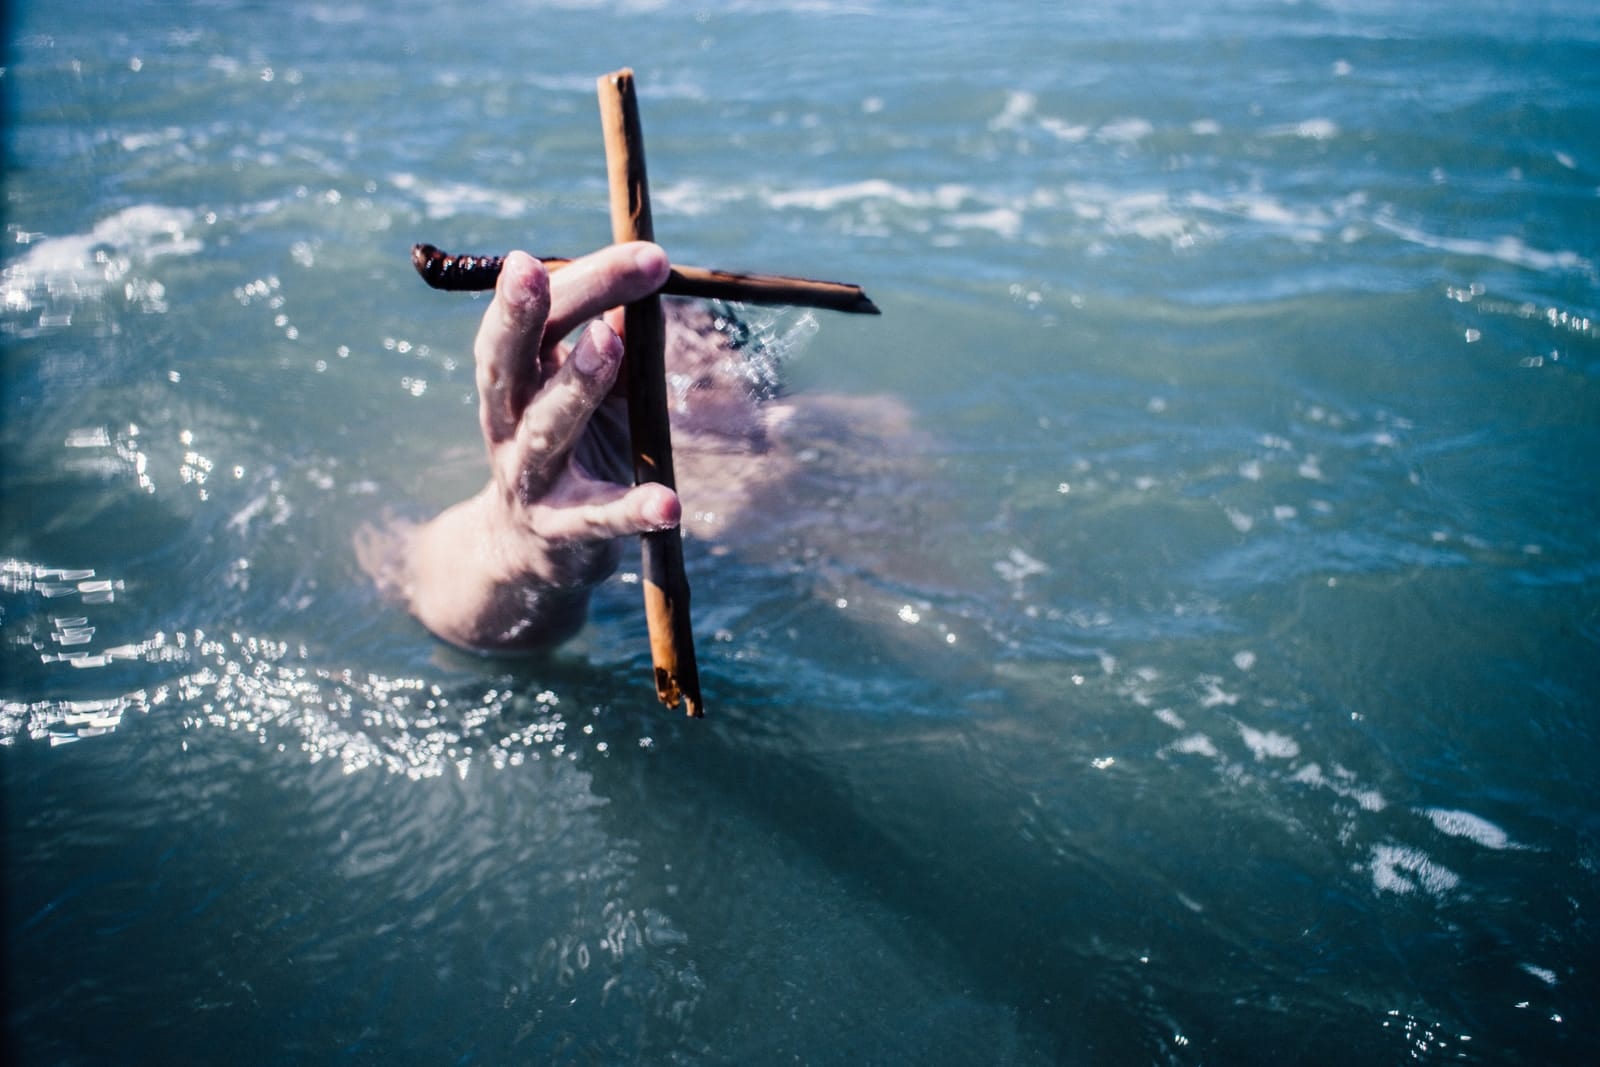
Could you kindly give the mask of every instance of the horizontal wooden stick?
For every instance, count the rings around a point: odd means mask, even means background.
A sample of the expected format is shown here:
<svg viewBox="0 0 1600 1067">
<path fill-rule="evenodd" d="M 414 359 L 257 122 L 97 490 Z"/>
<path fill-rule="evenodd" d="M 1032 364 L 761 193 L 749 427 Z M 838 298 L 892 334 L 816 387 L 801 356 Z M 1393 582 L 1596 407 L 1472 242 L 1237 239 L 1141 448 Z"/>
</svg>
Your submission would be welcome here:
<svg viewBox="0 0 1600 1067">
<path fill-rule="evenodd" d="M 757 304 L 813 307 L 850 313 L 877 315 L 881 312 L 858 285 L 778 275 L 738 273 L 691 266 L 673 266 L 661 290 L 661 294 Z M 425 282 L 433 288 L 450 291 L 481 291 L 494 289 L 504 258 L 496 256 L 449 255 L 431 244 L 415 244 L 412 250 L 412 263 Z M 558 257 L 539 257 L 551 273 L 568 266 L 572 260 Z"/>
</svg>

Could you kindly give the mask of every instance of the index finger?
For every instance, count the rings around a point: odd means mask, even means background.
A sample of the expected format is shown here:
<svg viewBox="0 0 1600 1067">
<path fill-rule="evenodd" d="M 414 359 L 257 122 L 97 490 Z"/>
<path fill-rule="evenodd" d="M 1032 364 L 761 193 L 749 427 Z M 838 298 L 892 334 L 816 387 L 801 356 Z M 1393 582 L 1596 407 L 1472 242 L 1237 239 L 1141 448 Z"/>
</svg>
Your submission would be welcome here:
<svg viewBox="0 0 1600 1067">
<path fill-rule="evenodd" d="M 542 264 L 524 252 L 513 252 L 506 257 L 490 307 L 485 312 L 474 345 L 476 383 L 480 400 L 480 421 L 487 440 L 493 445 L 512 435 L 524 408 L 538 387 L 540 375 L 539 354 L 542 337 L 548 337 L 547 318 L 552 298 L 549 276 Z"/>
<path fill-rule="evenodd" d="M 551 310 L 545 336 L 548 341 L 564 337 L 579 325 L 609 309 L 638 300 L 655 292 L 665 283 L 670 267 L 666 254 L 658 245 L 645 242 L 632 242 L 606 247 L 572 262 L 551 276 Z"/>
</svg>

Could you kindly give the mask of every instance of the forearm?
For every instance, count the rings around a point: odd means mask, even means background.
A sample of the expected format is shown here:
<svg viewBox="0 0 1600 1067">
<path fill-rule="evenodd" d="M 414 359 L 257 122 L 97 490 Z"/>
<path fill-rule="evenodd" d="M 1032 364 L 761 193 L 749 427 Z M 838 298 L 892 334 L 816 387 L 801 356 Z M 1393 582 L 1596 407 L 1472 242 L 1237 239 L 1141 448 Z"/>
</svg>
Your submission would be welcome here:
<svg viewBox="0 0 1600 1067">
<path fill-rule="evenodd" d="M 406 592 L 410 611 L 433 633 L 452 644 L 478 651 L 524 651 L 554 646 L 574 635 L 585 621 L 590 595 L 589 586 L 559 587 L 531 561 L 547 560 L 547 552 L 530 551 L 529 534 L 516 529 L 498 503 L 494 486 L 452 507 L 413 532 L 406 559 Z"/>
</svg>

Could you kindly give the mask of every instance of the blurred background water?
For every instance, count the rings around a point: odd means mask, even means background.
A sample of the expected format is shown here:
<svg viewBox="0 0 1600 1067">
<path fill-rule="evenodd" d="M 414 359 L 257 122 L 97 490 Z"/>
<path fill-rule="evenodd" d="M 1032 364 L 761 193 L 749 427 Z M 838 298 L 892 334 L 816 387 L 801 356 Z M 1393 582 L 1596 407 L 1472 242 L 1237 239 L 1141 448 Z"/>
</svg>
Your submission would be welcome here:
<svg viewBox="0 0 1600 1067">
<path fill-rule="evenodd" d="M 0 769 L 4 772 L 5 1004 L 12 1054 L 23 1062 L 762 1062 L 865 1063 L 1590 1062 L 1596 1046 L 1600 491 L 1600 27 L 1590 3 L 1223 2 L 1058 5 L 818 0 L 753 4 L 151 2 L 13 3 L 7 32 L 0 534 Z M 434 510 L 480 484 L 468 345 L 483 299 L 429 294 L 409 271 L 409 244 L 573 254 L 609 239 L 593 79 L 624 64 L 637 70 L 659 236 L 678 261 L 858 280 L 886 312 L 873 322 L 786 311 L 755 316 L 792 396 L 894 397 L 911 415 L 898 443 L 819 437 L 811 476 L 749 536 L 687 545 L 710 719 L 688 724 L 654 706 L 636 588 L 619 575 L 571 646 L 522 663 L 449 652 L 371 589 L 350 547 L 362 521 Z"/>
</svg>

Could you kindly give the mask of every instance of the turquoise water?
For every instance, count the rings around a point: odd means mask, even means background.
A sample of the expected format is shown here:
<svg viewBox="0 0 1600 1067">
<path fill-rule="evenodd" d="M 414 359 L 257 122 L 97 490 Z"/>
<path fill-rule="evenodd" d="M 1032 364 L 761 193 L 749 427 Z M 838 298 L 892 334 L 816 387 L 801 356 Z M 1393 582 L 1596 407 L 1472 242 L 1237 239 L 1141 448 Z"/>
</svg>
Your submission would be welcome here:
<svg viewBox="0 0 1600 1067">
<path fill-rule="evenodd" d="M 934 5 L 822 1 L 766 4 L 13 4 L 8 32 L 0 513 L 0 703 L 8 1039 L 18 1062 L 1589 1063 L 1596 1050 L 1600 643 L 1600 32 L 1587 3 L 1324 4 Z M 687 545 L 709 718 L 689 724 L 655 706 L 636 586 L 619 574 L 572 645 L 526 662 L 449 652 L 371 589 L 350 547 L 362 523 L 425 514 L 480 485 L 468 344 L 483 301 L 423 290 L 405 259 L 411 242 L 572 255 L 609 239 L 593 78 L 624 64 L 638 72 L 659 237 L 678 261 L 857 280 L 886 312 L 876 321 L 788 311 L 751 315 L 792 402 L 857 413 L 818 424 L 803 476 L 768 490 L 751 521 Z"/>
</svg>

